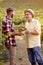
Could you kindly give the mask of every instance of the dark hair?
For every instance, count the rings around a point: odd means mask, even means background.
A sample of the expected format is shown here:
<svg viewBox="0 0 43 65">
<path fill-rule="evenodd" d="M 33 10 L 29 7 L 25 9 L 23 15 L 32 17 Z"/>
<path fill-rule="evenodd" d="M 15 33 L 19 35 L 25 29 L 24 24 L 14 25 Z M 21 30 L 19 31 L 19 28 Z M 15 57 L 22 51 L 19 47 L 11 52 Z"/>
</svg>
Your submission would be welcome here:
<svg viewBox="0 0 43 65">
<path fill-rule="evenodd" d="M 9 16 L 10 12 L 14 11 L 13 10 L 13 9 L 9 7 L 6 11 Z"/>
</svg>

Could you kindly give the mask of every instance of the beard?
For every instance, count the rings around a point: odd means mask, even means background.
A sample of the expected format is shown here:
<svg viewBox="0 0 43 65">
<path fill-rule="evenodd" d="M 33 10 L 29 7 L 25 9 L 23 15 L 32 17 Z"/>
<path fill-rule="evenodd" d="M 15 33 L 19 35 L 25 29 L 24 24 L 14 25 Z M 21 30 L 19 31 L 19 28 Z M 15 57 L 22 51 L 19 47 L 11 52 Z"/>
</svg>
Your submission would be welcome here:
<svg viewBox="0 0 43 65">
<path fill-rule="evenodd" d="M 12 13 L 11 18 L 13 18 L 13 14 Z"/>
</svg>

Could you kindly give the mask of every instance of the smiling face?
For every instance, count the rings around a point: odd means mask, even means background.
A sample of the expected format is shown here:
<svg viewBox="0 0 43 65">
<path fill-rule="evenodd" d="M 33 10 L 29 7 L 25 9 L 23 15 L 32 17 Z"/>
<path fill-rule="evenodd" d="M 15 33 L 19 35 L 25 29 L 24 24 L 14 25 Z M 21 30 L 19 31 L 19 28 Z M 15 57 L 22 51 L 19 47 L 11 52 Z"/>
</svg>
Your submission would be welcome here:
<svg viewBox="0 0 43 65">
<path fill-rule="evenodd" d="M 31 18 L 33 18 L 31 13 L 30 12 L 26 12 L 25 15 L 26 20 L 29 22 L 33 19 Z"/>
</svg>

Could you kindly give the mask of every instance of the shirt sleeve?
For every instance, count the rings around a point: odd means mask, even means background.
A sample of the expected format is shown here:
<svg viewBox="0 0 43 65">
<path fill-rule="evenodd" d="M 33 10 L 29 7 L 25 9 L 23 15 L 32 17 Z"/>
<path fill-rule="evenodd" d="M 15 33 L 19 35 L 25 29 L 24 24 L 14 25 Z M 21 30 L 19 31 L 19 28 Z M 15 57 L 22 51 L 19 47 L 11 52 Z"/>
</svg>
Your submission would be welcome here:
<svg viewBox="0 0 43 65">
<path fill-rule="evenodd" d="M 34 29 L 40 34 L 41 34 L 41 25 L 39 21 L 35 21 L 35 25 Z"/>
<path fill-rule="evenodd" d="M 6 33 L 10 31 L 9 28 L 9 24 L 7 22 L 3 21 L 2 24 L 2 33 L 6 34 Z"/>
</svg>

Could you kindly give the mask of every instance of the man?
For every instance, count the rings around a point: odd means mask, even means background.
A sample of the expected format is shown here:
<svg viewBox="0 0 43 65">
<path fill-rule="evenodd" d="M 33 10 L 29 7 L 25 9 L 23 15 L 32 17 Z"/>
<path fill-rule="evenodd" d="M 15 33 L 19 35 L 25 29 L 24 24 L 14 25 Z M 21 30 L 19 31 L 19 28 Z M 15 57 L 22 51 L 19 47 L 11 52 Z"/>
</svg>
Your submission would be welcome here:
<svg viewBox="0 0 43 65">
<path fill-rule="evenodd" d="M 40 41 L 40 24 L 38 20 L 34 19 L 34 14 L 33 10 L 29 9 L 25 10 L 24 13 L 26 18 L 26 22 L 25 25 L 26 29 L 25 33 L 27 36 L 26 35 L 27 40 L 26 44 L 27 42 L 27 47 L 28 57 L 31 64 L 32 65 L 36 65 L 36 60 L 38 64 L 39 65 L 43 65 L 43 61 L 41 53 L 41 49 L 40 46 L 41 48 Z"/>
<path fill-rule="evenodd" d="M 3 37 L 2 35 L 3 41 L 6 47 L 9 51 L 10 55 L 10 65 L 15 65 L 16 52 L 16 47 L 17 45 L 16 44 L 15 35 L 20 35 L 17 31 L 16 33 L 13 27 L 13 24 L 11 20 L 13 17 L 13 16 L 15 13 L 12 8 L 8 8 L 6 12 L 7 14 L 7 16 L 3 19 L 2 24 L 2 33 Z"/>
</svg>

